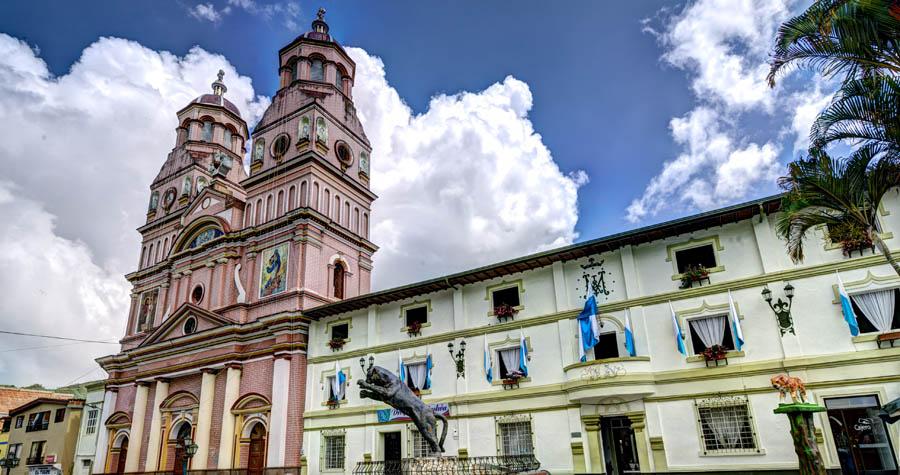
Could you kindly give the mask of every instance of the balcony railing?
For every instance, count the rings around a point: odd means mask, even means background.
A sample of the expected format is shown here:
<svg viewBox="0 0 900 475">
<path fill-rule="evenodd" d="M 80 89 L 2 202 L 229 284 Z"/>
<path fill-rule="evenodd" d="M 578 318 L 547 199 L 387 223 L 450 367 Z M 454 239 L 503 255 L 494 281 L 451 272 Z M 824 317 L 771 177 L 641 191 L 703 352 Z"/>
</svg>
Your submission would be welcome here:
<svg viewBox="0 0 900 475">
<path fill-rule="evenodd" d="M 245 468 L 219 469 L 193 470 L 189 469 L 185 475 L 254 475 L 258 474 L 265 475 L 300 475 L 302 467 L 296 466 L 290 466 L 288 467 L 270 467 L 252 471 Z M 138 472 L 129 472 L 129 475 L 174 475 L 175 471 L 170 470 L 166 471 Z M 113 472 L 101 474 L 95 472 L 94 475 L 118 475 Z"/>
<path fill-rule="evenodd" d="M 49 420 L 42 423 L 38 423 L 27 425 L 26 426 L 26 432 L 40 431 L 47 430 L 49 426 Z"/>
<path fill-rule="evenodd" d="M 36 465 L 43 464 L 44 462 L 44 458 L 41 454 L 37 456 L 31 456 L 26 459 L 26 464 L 29 465 Z"/>
<path fill-rule="evenodd" d="M 450 457 L 413 459 L 409 458 L 396 461 L 379 461 L 359 462 L 353 472 L 354 475 L 401 475 L 412 474 L 435 475 L 460 475 L 465 474 L 504 475 L 535 471 L 540 468 L 540 462 L 532 455 L 510 455 L 508 456 L 491 456 L 460 458 Z"/>
</svg>

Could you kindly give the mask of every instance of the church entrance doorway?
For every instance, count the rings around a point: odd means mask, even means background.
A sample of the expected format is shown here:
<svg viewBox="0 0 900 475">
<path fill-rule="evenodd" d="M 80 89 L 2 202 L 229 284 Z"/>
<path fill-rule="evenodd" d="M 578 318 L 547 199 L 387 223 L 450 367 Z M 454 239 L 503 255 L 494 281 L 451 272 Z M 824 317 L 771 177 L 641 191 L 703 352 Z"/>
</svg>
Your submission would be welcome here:
<svg viewBox="0 0 900 475">
<path fill-rule="evenodd" d="M 115 474 L 123 474 L 125 471 L 125 464 L 127 456 L 128 446 L 128 437 L 123 437 L 119 448 L 119 452 L 117 462 L 117 466 L 115 470 Z"/>
<path fill-rule="evenodd" d="M 601 418 L 601 434 L 603 441 L 603 451 L 606 475 L 620 475 L 640 472 L 634 432 L 631 426 L 631 422 L 627 417 L 621 416 Z"/>
<path fill-rule="evenodd" d="M 248 460 L 248 475 L 262 475 L 265 465 L 265 452 L 266 434 L 262 424 L 257 423 L 251 430 Z"/>
<path fill-rule="evenodd" d="M 190 424 L 186 422 L 181 424 L 177 433 L 173 461 L 174 459 L 173 472 L 174 475 L 184 475 L 184 465 L 186 461 L 185 454 L 184 443 L 185 439 L 190 437 L 192 428 Z"/>
</svg>

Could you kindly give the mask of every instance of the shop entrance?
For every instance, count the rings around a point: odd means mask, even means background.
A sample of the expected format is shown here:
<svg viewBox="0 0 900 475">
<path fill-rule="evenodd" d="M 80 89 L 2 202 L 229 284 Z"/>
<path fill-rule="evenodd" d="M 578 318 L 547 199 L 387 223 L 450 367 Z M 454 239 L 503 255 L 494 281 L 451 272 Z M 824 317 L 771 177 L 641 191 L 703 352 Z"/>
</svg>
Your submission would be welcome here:
<svg viewBox="0 0 900 475">
<path fill-rule="evenodd" d="M 629 418 L 622 416 L 601 418 L 601 434 L 603 441 L 603 452 L 606 475 L 620 475 L 640 472 L 634 433 Z"/>
<path fill-rule="evenodd" d="M 884 423 L 879 417 L 880 404 L 876 395 L 834 398 L 825 398 L 828 418 L 843 474 L 854 475 L 897 474 L 897 467 L 890 439 Z"/>
</svg>

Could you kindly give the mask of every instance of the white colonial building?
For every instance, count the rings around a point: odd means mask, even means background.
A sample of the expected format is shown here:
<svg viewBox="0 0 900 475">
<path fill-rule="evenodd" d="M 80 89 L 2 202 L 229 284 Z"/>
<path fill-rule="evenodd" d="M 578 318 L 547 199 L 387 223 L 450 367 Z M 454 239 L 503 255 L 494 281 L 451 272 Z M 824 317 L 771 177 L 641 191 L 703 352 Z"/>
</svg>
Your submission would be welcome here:
<svg viewBox="0 0 900 475">
<path fill-rule="evenodd" d="M 776 196 L 398 288 L 366 294 L 305 311 L 310 320 L 302 457 L 310 473 L 351 473 L 361 461 L 372 464 L 426 454 L 425 444 L 409 423 L 385 411 L 386 405 L 360 398 L 357 384 L 370 360 L 396 373 L 401 359 L 406 366 L 406 383 L 418 390 L 424 401 L 450 413 L 445 455 L 465 457 L 532 455 L 551 473 L 611 473 L 715 470 L 790 469 L 798 467 L 786 417 L 772 413 L 780 400 L 769 379 L 782 372 L 805 380 L 811 400 L 829 408 L 816 416 L 817 433 L 829 468 L 895 471 L 900 436 L 897 425 L 885 425 L 878 416 L 881 405 L 900 396 L 900 345 L 894 349 L 891 332 L 900 328 L 900 306 L 894 303 L 900 280 L 881 255 L 868 250 L 848 256 L 819 229 L 808 239 L 805 262 L 792 264 L 774 230 L 780 201 Z M 602 325 L 599 345 L 580 363 L 577 319 L 590 288 L 597 294 Z M 900 200 L 893 192 L 879 213 L 886 242 L 900 253 Z M 854 301 L 861 334 L 852 337 L 836 297 L 838 272 Z M 527 376 L 512 382 L 510 375 L 518 364 L 521 337 L 528 347 Z M 792 307 L 778 318 L 761 292 L 768 286 L 774 305 L 792 293 Z M 626 315 L 631 317 L 636 353 L 630 357 L 623 344 Z M 728 292 L 732 294 L 745 344 L 738 352 Z M 685 338 L 686 356 L 677 351 L 672 310 Z M 717 344 L 727 350 L 722 359 L 708 361 L 703 352 Z M 702 265 L 709 274 L 682 282 L 686 269 Z M 516 309 L 511 318 L 498 318 L 494 310 L 504 304 Z M 342 388 L 331 383 L 337 367 L 349 378 Z M 493 381 L 488 383 L 484 363 L 485 346 L 491 360 Z M 434 364 L 429 373 L 424 363 L 429 353 Z M 465 343 L 460 368 L 454 360 Z"/>
</svg>

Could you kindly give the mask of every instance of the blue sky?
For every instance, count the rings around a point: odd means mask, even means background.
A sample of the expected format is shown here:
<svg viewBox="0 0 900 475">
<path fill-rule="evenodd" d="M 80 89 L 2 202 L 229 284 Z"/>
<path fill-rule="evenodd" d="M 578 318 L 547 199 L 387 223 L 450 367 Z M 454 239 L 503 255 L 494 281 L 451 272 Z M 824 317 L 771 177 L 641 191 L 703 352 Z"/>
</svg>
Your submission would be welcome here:
<svg viewBox="0 0 900 475">
<path fill-rule="evenodd" d="M 772 90 L 764 82 L 776 26 L 806 6 L 808 0 L 717 0 L 606 2 L 481 2 L 245 0 L 115 1 L 69 2 L 33 0 L 26 2 L 0 2 L 0 123 L 0 222 L 0 287 L 18 299 L 0 299 L 0 318 L 7 330 L 117 340 L 123 333 L 131 288 L 123 276 L 135 269 L 151 182 L 174 144 L 175 112 L 208 88 L 219 68 L 226 71 L 227 94 L 251 123 L 259 117 L 277 88 L 277 50 L 307 29 L 318 7 L 325 6 L 331 31 L 357 63 L 353 99 L 372 146 L 372 188 L 379 196 L 372 213 L 372 240 L 381 247 L 374 257 L 373 288 L 383 289 L 772 194 L 785 164 L 803 151 L 811 122 L 835 88 L 814 75 L 790 73 Z M 102 344 L 45 349 L 40 363 L 29 351 L 16 351 L 0 359 L 0 380 L 27 385 L 39 374 L 43 383 L 64 385 L 74 378 L 98 377 L 92 358 L 109 352 Z M 27 343 L 0 335 L 0 348 L 23 348 Z"/>
<path fill-rule="evenodd" d="M 619 2 L 580 2 L 576 4 L 551 6 L 544 2 L 486 2 L 352 1 L 301 3 L 297 29 L 285 28 L 282 14 L 268 18 L 237 10 L 217 23 L 198 20 L 187 14 L 192 2 L 68 2 L 34 1 L 0 3 L 0 30 L 36 46 L 54 74 L 64 74 L 85 48 L 103 35 L 135 40 L 147 47 L 183 55 L 194 45 L 226 56 L 242 74 L 250 76 L 258 93 L 270 95 L 276 90 L 276 50 L 307 29 L 317 6 L 325 6 L 332 31 L 342 44 L 359 46 L 382 58 L 390 82 L 415 112 L 423 112 L 433 94 L 480 90 L 510 74 L 529 84 L 535 100 L 530 119 L 563 171 L 585 170 L 592 180 L 579 191 L 579 217 L 577 228 L 583 240 L 635 226 L 623 220 L 624 210 L 664 162 L 679 153 L 668 132 L 668 120 L 690 110 L 694 103 L 686 73 L 660 62 L 662 50 L 655 37 L 642 31 L 642 19 L 655 17 L 662 7 L 678 5 L 661 1 Z M 650 220 L 657 221 L 691 211 L 679 209 Z M 760 189 L 759 196 L 773 191 Z"/>
</svg>

